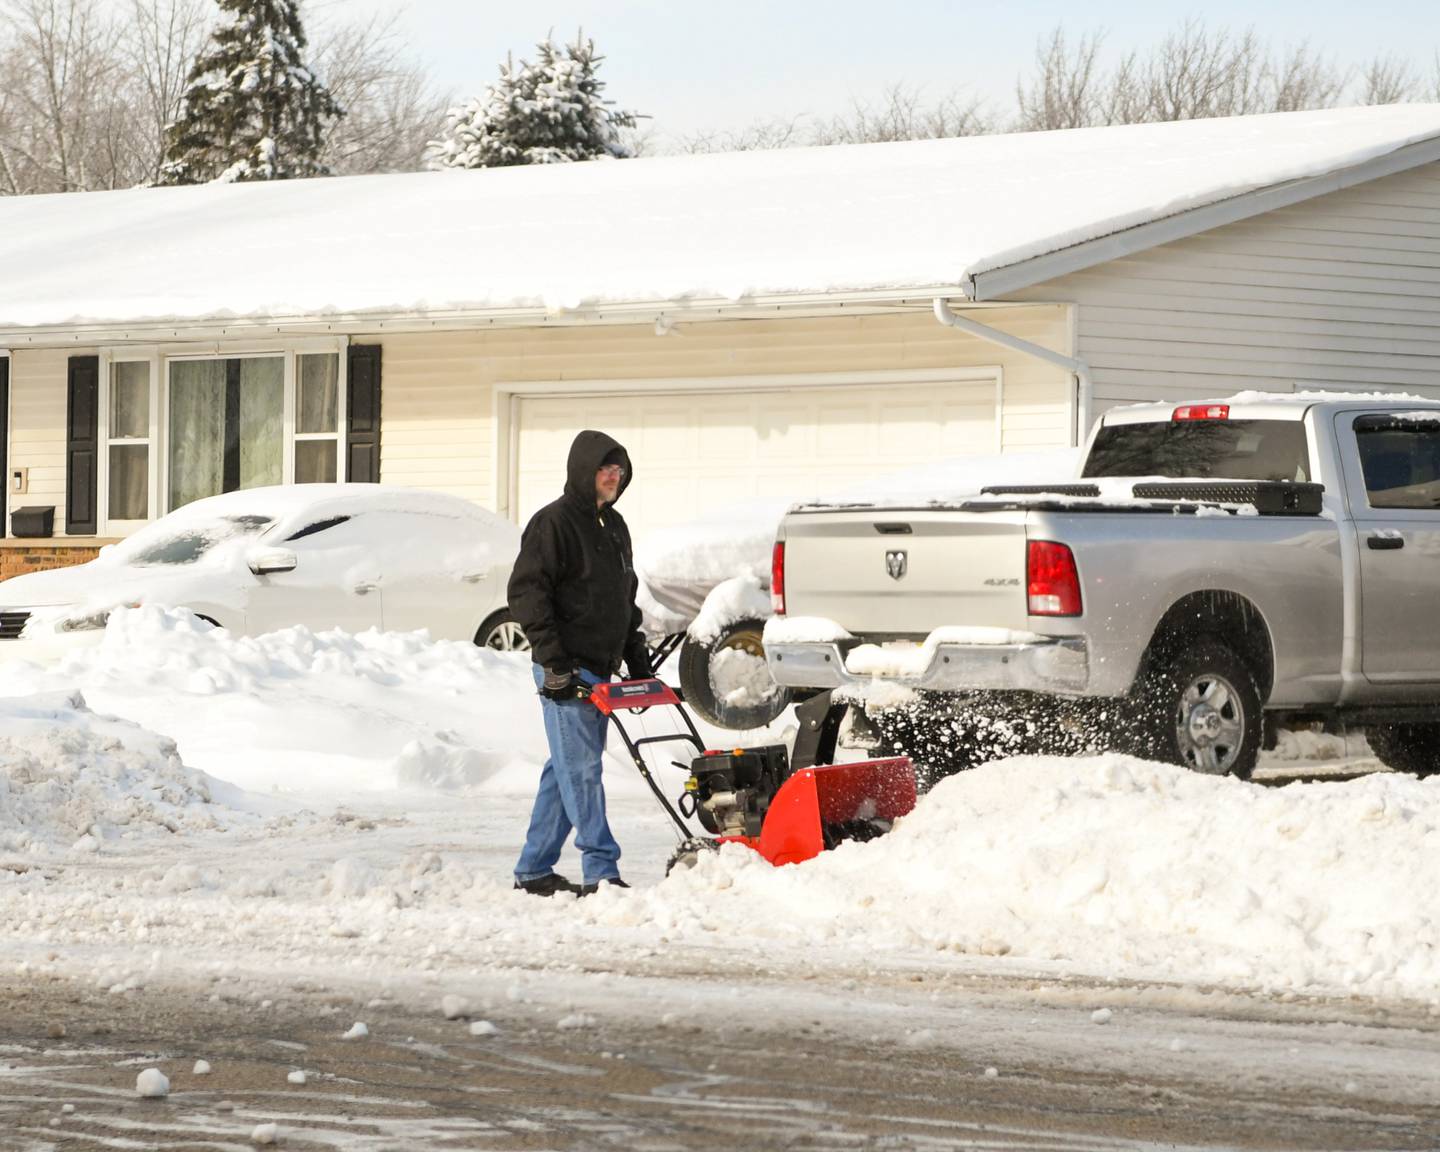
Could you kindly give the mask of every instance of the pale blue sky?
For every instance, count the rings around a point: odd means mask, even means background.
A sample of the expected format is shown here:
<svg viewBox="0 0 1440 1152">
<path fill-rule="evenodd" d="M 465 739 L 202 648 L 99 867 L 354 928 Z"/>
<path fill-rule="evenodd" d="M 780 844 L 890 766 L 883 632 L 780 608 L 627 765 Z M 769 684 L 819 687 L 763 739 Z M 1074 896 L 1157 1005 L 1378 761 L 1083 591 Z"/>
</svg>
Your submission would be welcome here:
<svg viewBox="0 0 1440 1152">
<path fill-rule="evenodd" d="M 994 110 L 1009 114 L 1016 78 L 1031 65 L 1036 39 L 1062 22 L 1072 34 L 1105 28 L 1109 52 L 1152 44 L 1190 15 L 1204 19 L 1211 27 L 1254 28 L 1276 47 L 1307 40 L 1342 64 L 1356 65 L 1384 53 L 1402 54 L 1430 72 L 1440 43 L 1440 2 L 1420 0 L 1358 4 L 1351 0 L 1287 0 L 1272 3 L 1214 0 L 1202 7 L 1163 0 L 1066 3 L 1055 0 L 1021 0 L 985 5 L 927 0 L 727 0 L 708 3 L 680 0 L 555 0 L 525 4 L 494 0 L 307 0 L 303 10 L 315 21 L 397 9 L 414 54 L 430 68 L 438 82 L 461 96 L 477 92 L 495 76 L 497 62 L 510 50 L 523 57 L 550 27 L 563 38 L 582 25 L 607 57 L 603 72 L 612 99 L 653 116 L 652 127 L 662 136 L 733 130 L 771 115 L 827 115 L 846 110 L 855 99 L 871 99 L 897 80 L 917 84 L 935 98 L 957 87 L 987 98 Z"/>
</svg>

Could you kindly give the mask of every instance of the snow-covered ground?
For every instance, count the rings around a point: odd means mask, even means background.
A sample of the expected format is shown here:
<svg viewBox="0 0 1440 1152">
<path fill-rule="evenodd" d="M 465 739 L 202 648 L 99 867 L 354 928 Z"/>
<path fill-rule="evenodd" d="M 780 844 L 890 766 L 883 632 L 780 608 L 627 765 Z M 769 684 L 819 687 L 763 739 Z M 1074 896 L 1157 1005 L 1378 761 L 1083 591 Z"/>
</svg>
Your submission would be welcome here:
<svg viewBox="0 0 1440 1152">
<path fill-rule="evenodd" d="M 631 890 L 544 901 L 511 891 L 511 872 L 544 746 L 525 658 L 412 635 L 287 632 L 238 639 L 181 614 L 146 608 L 116 613 L 102 643 L 52 668 L 0 665 L 0 964 L 83 975 L 115 989 L 166 981 L 349 982 L 363 988 L 457 992 L 506 967 L 544 968 L 594 1011 L 605 997 L 585 970 L 598 955 L 616 971 L 656 963 L 719 976 L 733 967 L 812 970 L 817 958 L 857 979 L 919 968 L 1122 978 L 1284 993 L 1359 994 L 1440 1004 L 1440 923 L 1430 882 L 1440 858 L 1440 781 L 1388 774 L 1275 788 L 1201 776 L 1121 756 L 998 762 L 941 782 L 888 838 L 846 845 L 804 866 L 775 869 L 741 848 L 727 849 L 665 879 L 662 870 L 675 836 L 614 741 L 606 778 Z M 1292 743 L 1291 754 L 1319 759 L 1338 747 L 1312 738 Z M 662 731 L 667 720 L 652 711 L 634 722 L 646 732 Z M 665 788 L 677 792 L 683 773 L 663 767 Z"/>
</svg>

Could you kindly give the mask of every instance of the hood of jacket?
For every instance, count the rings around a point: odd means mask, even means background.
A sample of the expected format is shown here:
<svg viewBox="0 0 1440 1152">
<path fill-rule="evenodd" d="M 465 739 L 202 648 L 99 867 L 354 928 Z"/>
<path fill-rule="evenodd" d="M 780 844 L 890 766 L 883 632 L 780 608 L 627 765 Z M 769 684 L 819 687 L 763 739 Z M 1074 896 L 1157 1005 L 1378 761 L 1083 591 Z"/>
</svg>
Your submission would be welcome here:
<svg viewBox="0 0 1440 1152">
<path fill-rule="evenodd" d="M 617 449 L 623 457 L 624 474 L 614 503 L 618 501 L 633 477 L 630 459 L 623 445 L 607 434 L 596 430 L 582 430 L 576 436 L 569 450 L 565 491 L 566 496 L 582 503 L 593 511 L 596 499 L 595 476 L 606 456 Z"/>
</svg>

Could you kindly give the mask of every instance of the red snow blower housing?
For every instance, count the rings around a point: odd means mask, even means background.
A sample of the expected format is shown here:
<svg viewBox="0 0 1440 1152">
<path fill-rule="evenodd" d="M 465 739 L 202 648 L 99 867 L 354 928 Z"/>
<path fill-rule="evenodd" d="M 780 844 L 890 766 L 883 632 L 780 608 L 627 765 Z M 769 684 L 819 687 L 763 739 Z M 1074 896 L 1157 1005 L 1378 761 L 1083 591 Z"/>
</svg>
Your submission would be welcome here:
<svg viewBox="0 0 1440 1152">
<path fill-rule="evenodd" d="M 657 679 L 596 684 L 590 701 L 613 721 L 639 772 L 678 830 L 682 841 L 669 864 L 693 863 L 699 852 L 727 843 L 745 844 L 776 866 L 806 861 L 846 840 L 869 840 L 889 830 L 894 820 L 914 809 L 917 782 L 910 759 L 902 757 L 838 764 L 831 763 L 847 704 L 834 703 L 827 692 L 796 707 L 800 727 L 790 754 L 783 745 L 707 750 L 677 692 Z M 700 753 L 687 763 L 673 761 L 690 772 L 681 798 L 673 805 L 659 787 L 641 751 L 646 745 L 684 742 Z M 675 707 L 684 723 L 685 730 L 632 738 L 617 712 L 641 712 L 652 707 Z M 711 837 L 696 837 L 681 815 L 697 819 Z"/>
</svg>

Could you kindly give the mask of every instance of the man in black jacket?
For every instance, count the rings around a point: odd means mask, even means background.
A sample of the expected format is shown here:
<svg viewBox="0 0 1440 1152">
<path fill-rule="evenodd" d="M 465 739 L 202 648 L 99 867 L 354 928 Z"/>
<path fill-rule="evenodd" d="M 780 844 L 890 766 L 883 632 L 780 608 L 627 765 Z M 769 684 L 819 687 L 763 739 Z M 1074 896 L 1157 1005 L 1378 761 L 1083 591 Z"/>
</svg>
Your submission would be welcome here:
<svg viewBox="0 0 1440 1152">
<path fill-rule="evenodd" d="M 525 529 L 508 588 L 509 610 L 530 641 L 550 756 L 542 772 L 524 849 L 515 867 L 515 888 L 547 897 L 563 890 L 589 894 L 605 883 L 626 887 L 617 870 L 620 851 L 607 822 L 601 769 L 608 719 L 586 699 L 590 685 L 614 677 L 623 662 L 631 679 L 653 676 L 636 605 L 637 584 L 628 529 L 613 505 L 633 477 L 626 449 L 605 433 L 589 430 L 579 432 L 570 448 L 564 496 L 536 512 Z M 582 858 L 583 886 L 577 886 L 553 871 L 572 828 Z"/>
</svg>

